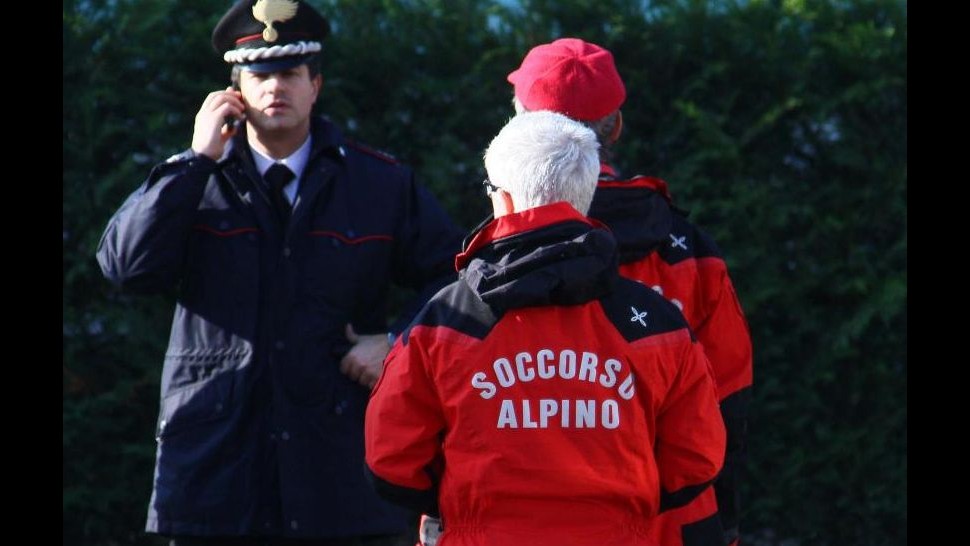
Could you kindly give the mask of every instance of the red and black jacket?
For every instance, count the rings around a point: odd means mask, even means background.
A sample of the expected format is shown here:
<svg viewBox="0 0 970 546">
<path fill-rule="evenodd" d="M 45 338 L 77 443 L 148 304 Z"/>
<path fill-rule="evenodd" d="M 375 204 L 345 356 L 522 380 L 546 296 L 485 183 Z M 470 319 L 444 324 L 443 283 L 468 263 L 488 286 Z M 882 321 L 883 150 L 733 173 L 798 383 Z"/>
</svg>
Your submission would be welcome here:
<svg viewBox="0 0 970 546">
<path fill-rule="evenodd" d="M 651 287 L 680 308 L 708 356 L 715 376 L 728 438 L 727 454 L 723 470 L 715 485 L 717 509 L 712 499 L 697 499 L 693 517 L 689 508 L 664 516 L 668 520 L 680 520 L 677 524 L 671 522 L 670 531 L 660 532 L 663 544 L 691 546 L 701 541 L 690 541 L 679 535 L 699 534 L 697 526 L 714 526 L 715 522 L 696 522 L 696 515 L 708 516 L 717 510 L 729 541 L 736 540 L 739 514 L 739 482 L 746 449 L 746 416 L 752 378 L 752 348 L 748 326 L 721 253 L 712 239 L 687 219 L 686 214 L 673 206 L 666 182 L 658 178 L 641 176 L 619 180 L 611 166 L 604 165 L 589 216 L 609 225 L 618 243 L 622 275 Z M 681 526 L 693 522 L 696 527 L 681 530 Z M 665 520 L 661 518 L 658 525 L 665 526 Z"/>
<path fill-rule="evenodd" d="M 498 218 L 483 228 L 456 259 L 460 279 L 433 296 L 392 349 L 368 406 L 365 423 L 366 461 L 377 491 L 394 502 L 442 517 L 445 530 L 439 546 L 494 544 L 560 545 L 565 544 L 648 544 L 647 523 L 661 511 L 686 504 L 713 481 L 724 459 L 725 433 L 717 405 L 717 394 L 707 360 L 678 309 L 653 291 L 618 275 L 616 244 L 609 231 L 562 202 Z"/>
</svg>

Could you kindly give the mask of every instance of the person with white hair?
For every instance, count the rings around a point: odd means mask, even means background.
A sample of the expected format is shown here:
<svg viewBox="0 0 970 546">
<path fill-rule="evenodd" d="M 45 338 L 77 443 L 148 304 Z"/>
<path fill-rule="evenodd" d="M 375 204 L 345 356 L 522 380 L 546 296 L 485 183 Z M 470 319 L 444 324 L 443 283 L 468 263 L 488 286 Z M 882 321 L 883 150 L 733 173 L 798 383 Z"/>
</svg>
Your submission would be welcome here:
<svg viewBox="0 0 970 546">
<path fill-rule="evenodd" d="M 649 288 L 619 276 L 616 242 L 606 227 L 585 217 L 597 184 L 599 144 L 593 131 L 558 113 L 537 111 L 514 116 L 488 146 L 484 160 L 488 176 L 484 183 L 496 217 L 474 233 L 455 261 L 460 278 L 432 297 L 394 344 L 370 400 L 365 418 L 365 461 L 375 490 L 388 500 L 438 518 L 445 529 L 437 540 L 440 546 L 505 545 L 646 545 L 648 524 L 660 512 L 687 503 L 715 480 L 723 461 L 726 440 L 709 363 L 678 308 Z"/>
</svg>

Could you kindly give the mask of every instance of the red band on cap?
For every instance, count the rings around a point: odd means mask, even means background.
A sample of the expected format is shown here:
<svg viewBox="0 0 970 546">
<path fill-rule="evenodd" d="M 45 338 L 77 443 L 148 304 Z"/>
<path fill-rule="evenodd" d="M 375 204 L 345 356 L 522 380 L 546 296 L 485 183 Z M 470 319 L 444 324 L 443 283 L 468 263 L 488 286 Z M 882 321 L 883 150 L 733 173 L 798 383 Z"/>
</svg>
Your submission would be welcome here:
<svg viewBox="0 0 970 546">
<path fill-rule="evenodd" d="M 297 41 L 297 39 L 308 39 L 312 37 L 308 33 L 294 32 L 288 32 L 284 34 L 281 33 L 277 42 L 283 42 L 285 37 L 286 42 Z M 234 44 L 239 45 L 246 42 L 257 40 L 263 40 L 262 33 L 244 36 L 236 40 Z"/>
<path fill-rule="evenodd" d="M 241 37 L 234 42 L 238 45 L 250 41 L 256 40 L 258 39 L 262 39 L 262 33 L 258 34 L 255 34 Z"/>
</svg>

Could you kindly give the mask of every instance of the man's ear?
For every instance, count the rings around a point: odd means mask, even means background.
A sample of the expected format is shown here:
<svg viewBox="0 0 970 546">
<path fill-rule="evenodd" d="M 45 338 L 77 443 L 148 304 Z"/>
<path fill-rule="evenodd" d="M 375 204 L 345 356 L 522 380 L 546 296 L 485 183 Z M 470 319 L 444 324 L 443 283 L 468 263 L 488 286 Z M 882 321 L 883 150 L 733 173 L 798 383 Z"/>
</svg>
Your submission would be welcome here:
<svg viewBox="0 0 970 546">
<path fill-rule="evenodd" d="M 619 138 L 622 131 L 623 125 L 622 111 L 617 110 L 616 115 L 616 121 L 610 135 L 609 134 L 610 143 L 616 142 Z"/>
<path fill-rule="evenodd" d="M 315 89 L 315 95 L 319 97 L 319 94 L 322 89 L 323 83 L 323 79 L 322 74 L 318 74 L 312 78 L 312 83 Z"/>
<path fill-rule="evenodd" d="M 493 213 L 495 218 L 516 212 L 515 206 L 511 194 L 503 189 L 499 189 L 492 194 L 491 196 L 493 207 Z"/>
</svg>

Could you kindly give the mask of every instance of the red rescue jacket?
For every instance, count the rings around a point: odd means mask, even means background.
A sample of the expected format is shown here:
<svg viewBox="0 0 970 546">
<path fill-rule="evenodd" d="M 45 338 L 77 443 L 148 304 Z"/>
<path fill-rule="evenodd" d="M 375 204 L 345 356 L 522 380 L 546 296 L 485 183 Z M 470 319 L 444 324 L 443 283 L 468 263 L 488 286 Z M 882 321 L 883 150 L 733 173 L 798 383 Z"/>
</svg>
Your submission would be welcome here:
<svg viewBox="0 0 970 546">
<path fill-rule="evenodd" d="M 368 406 L 365 423 L 366 462 L 377 490 L 389 500 L 441 517 L 445 529 L 438 545 L 648 545 L 648 522 L 663 510 L 686 504 L 715 479 L 724 458 L 725 434 L 709 364 L 679 310 L 654 291 L 618 275 L 615 241 L 608 231 L 562 202 L 502 217 L 485 226 L 457 258 L 460 280 L 442 290 L 425 306 L 392 349 Z"/>
<path fill-rule="evenodd" d="M 737 539 L 740 508 L 739 488 L 746 449 L 746 418 L 752 380 L 752 348 L 748 326 L 721 253 L 711 238 L 687 219 L 686 213 L 674 207 L 666 182 L 658 178 L 643 176 L 620 180 L 610 165 L 603 165 L 600 179 L 589 215 L 609 226 L 618 242 L 622 275 L 651 287 L 680 308 L 708 356 L 715 376 L 728 438 L 728 446 L 724 467 L 712 491 L 707 491 L 688 506 L 666 513 L 651 526 L 651 534 L 662 546 L 706 546 L 725 543 L 718 535 L 723 533 L 729 542 Z"/>
</svg>

